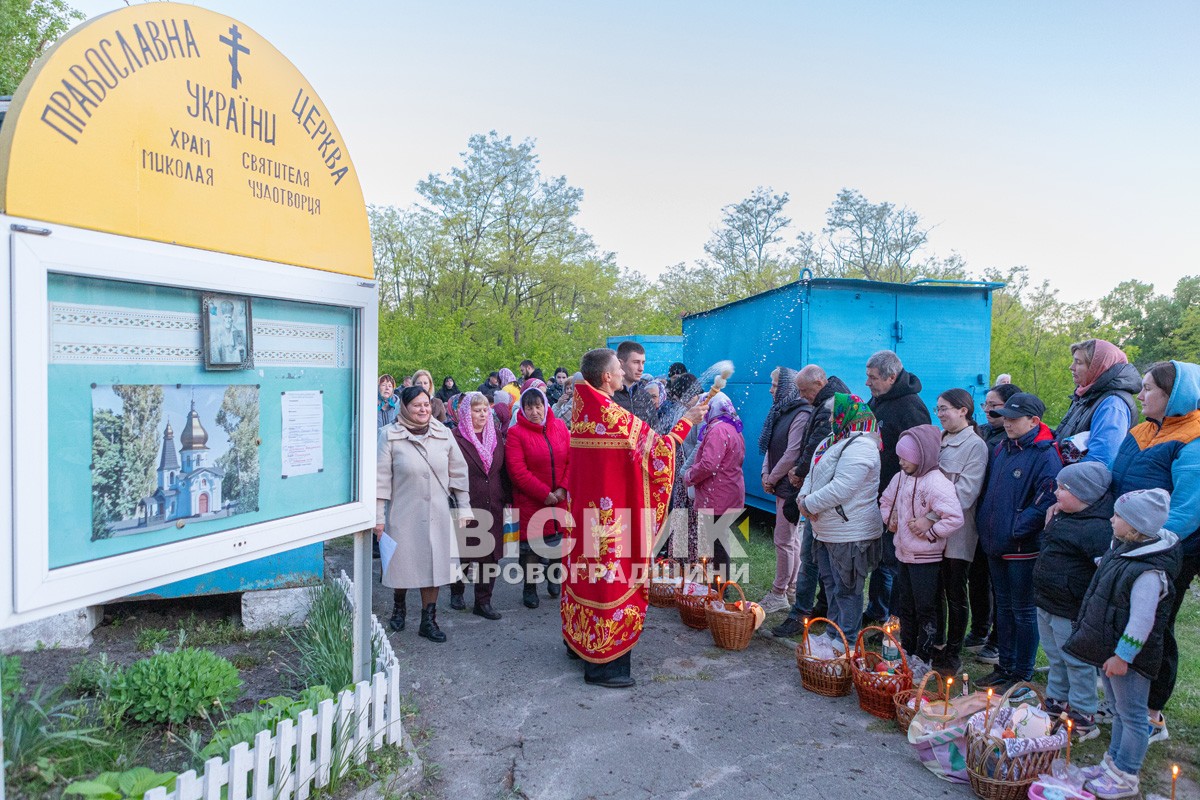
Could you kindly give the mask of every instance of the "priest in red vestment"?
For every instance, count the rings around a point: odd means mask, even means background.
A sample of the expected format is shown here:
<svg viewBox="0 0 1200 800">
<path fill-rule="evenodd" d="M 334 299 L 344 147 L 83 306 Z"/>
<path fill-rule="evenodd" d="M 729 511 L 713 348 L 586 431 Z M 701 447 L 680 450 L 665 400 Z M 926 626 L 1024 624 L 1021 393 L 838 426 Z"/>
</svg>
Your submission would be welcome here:
<svg viewBox="0 0 1200 800">
<path fill-rule="evenodd" d="M 655 433 L 652 427 L 615 403 L 611 395 L 623 385 L 623 372 L 614 350 L 597 348 L 583 355 L 581 370 L 584 380 L 575 384 L 570 429 L 570 459 L 567 477 L 568 500 L 573 524 L 569 539 L 564 540 L 566 576 L 561 604 L 564 641 L 572 654 L 584 660 L 586 683 L 614 688 L 626 688 L 635 685 L 630 673 L 630 654 L 644 626 L 654 542 L 665 523 L 674 477 L 676 447 L 703 416 L 706 403 L 690 409 L 666 437 Z"/>
</svg>

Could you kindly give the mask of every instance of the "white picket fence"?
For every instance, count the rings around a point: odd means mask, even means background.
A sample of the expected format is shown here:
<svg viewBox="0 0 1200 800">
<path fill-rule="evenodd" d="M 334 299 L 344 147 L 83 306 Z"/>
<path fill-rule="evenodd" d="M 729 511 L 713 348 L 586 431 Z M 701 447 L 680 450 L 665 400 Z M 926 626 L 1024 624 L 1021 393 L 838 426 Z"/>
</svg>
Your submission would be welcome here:
<svg viewBox="0 0 1200 800">
<path fill-rule="evenodd" d="M 145 793 L 144 800 L 274 800 L 306 800 L 315 789 L 328 785 L 334 776 L 344 774 L 352 764 L 365 762 L 369 751 L 388 745 L 403 746 L 398 660 L 383 627 L 372 614 L 373 639 L 378 649 L 380 670 L 368 681 L 361 681 L 332 700 L 321 701 L 316 711 L 304 710 L 295 723 L 284 719 L 273 732 L 260 730 L 252 744 L 240 743 L 231 749 L 228 759 L 212 758 L 205 763 L 202 775 L 190 770 L 178 776 L 174 791 L 157 788 Z M 352 583 L 343 570 L 338 580 L 351 602 Z"/>
</svg>

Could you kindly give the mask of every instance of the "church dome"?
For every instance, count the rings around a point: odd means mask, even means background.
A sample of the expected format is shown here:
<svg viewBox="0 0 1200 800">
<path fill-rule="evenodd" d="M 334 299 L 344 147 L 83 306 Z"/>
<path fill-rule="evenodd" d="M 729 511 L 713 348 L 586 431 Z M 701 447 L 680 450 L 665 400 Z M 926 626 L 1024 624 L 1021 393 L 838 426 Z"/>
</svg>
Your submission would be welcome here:
<svg viewBox="0 0 1200 800">
<path fill-rule="evenodd" d="M 196 450 L 207 449 L 206 445 L 208 438 L 207 432 L 201 424 L 193 399 L 185 427 L 180 437 L 181 450 Z"/>
</svg>

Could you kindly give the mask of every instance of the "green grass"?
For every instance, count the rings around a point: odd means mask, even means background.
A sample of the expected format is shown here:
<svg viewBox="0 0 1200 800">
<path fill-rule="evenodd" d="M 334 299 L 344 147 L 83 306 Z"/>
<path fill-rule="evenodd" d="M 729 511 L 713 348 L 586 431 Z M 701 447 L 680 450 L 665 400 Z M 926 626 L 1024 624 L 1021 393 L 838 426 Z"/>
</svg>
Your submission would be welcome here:
<svg viewBox="0 0 1200 800">
<path fill-rule="evenodd" d="M 1175 633 L 1180 649 L 1179 671 L 1174 694 L 1165 711 L 1171 738 L 1167 741 L 1150 745 L 1142 771 L 1145 791 L 1169 791 L 1171 764 L 1178 763 L 1184 776 L 1200 782 L 1200 582 L 1194 582 L 1177 619 Z M 748 598 L 757 601 L 769 590 L 774 577 L 776 559 L 772 535 L 772 517 L 753 513 L 750 523 L 750 541 L 739 540 L 749 560 L 749 579 L 741 584 Z M 1109 744 L 1109 726 L 1101 726 L 1101 737 L 1072 747 L 1072 756 L 1090 764 L 1099 761 Z M 969 654 L 964 654 L 963 671 L 967 672 L 972 683 L 989 673 L 993 667 L 975 661 Z M 786 616 L 786 611 L 769 615 L 764 627 L 775 625 Z M 1039 648 L 1036 665 L 1044 667 L 1047 663 L 1044 652 Z M 1033 680 L 1044 686 L 1046 674 L 1038 671 Z"/>
</svg>

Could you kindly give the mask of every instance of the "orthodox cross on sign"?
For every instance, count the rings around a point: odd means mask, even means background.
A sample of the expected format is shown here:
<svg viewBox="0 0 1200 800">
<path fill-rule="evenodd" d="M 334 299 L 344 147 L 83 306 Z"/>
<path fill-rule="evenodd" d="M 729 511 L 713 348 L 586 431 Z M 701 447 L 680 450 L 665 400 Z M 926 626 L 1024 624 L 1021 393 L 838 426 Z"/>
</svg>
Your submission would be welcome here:
<svg viewBox="0 0 1200 800">
<path fill-rule="evenodd" d="M 239 53 L 250 54 L 250 49 L 244 45 L 240 43 L 242 36 L 236 24 L 229 27 L 229 37 L 221 36 L 218 40 L 232 49 L 228 60 L 231 66 L 231 83 L 233 89 L 237 89 L 242 79 L 238 66 L 238 59 Z"/>
</svg>

